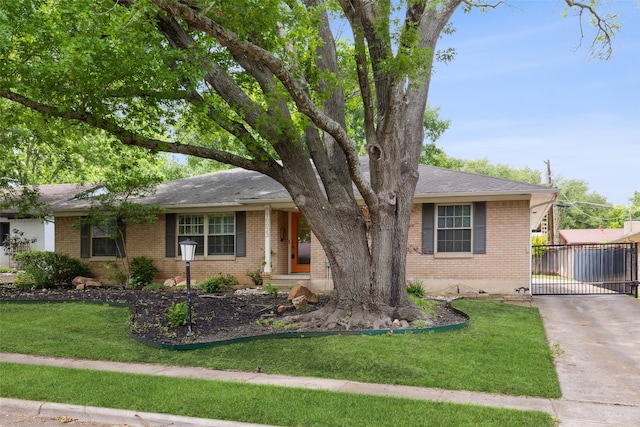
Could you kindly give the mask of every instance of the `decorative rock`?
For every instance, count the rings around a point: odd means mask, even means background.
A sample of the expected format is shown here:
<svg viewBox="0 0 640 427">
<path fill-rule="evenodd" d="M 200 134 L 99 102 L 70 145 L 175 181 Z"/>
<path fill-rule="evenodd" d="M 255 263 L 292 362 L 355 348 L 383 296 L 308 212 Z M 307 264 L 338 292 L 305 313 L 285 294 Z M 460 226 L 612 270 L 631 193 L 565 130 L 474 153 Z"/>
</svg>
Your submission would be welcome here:
<svg viewBox="0 0 640 427">
<path fill-rule="evenodd" d="M 400 324 L 400 320 L 398 319 L 394 319 L 392 323 L 395 325 L 399 326 Z"/>
<path fill-rule="evenodd" d="M 289 294 L 287 298 L 289 301 L 293 301 L 296 297 L 305 296 L 307 301 L 307 302 L 315 304 L 319 302 L 318 296 L 313 292 L 299 282 L 295 285 L 294 285 Z"/>
<path fill-rule="evenodd" d="M 82 276 L 76 276 L 72 281 L 72 285 L 84 285 L 89 279 L 89 278 Z"/>
<path fill-rule="evenodd" d="M 291 301 L 293 305 L 298 310 L 308 305 L 308 301 L 306 296 L 302 295 L 292 299 Z"/>
<path fill-rule="evenodd" d="M 177 283 L 176 282 L 174 279 L 166 279 L 163 285 L 166 287 L 175 287 Z"/>
<path fill-rule="evenodd" d="M 234 290 L 234 294 L 239 295 L 266 295 L 266 291 L 262 290 L 262 288 L 246 288 L 242 289 L 239 289 L 235 291 Z"/>
<path fill-rule="evenodd" d="M 80 283 L 82 284 L 77 284 L 75 289 L 78 290 L 84 290 L 85 288 L 85 284 L 84 284 Z"/>
<path fill-rule="evenodd" d="M 103 285 L 100 281 L 93 279 L 87 279 L 87 280 L 84 285 L 86 290 L 86 288 L 93 288 L 102 287 Z"/>
<path fill-rule="evenodd" d="M 277 312 L 280 314 L 285 312 L 291 310 L 295 309 L 295 306 L 293 305 L 281 305 L 277 308 Z"/>
</svg>

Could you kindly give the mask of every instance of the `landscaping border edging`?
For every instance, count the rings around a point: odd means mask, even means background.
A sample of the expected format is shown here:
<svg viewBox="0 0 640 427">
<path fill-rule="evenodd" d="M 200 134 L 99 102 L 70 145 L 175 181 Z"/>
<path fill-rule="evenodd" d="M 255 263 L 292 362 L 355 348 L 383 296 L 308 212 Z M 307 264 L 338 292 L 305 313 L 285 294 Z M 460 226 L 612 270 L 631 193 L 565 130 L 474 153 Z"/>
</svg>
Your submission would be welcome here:
<svg viewBox="0 0 640 427">
<path fill-rule="evenodd" d="M 461 329 L 467 326 L 470 318 L 467 314 L 453 307 L 449 307 L 467 320 L 463 322 L 449 325 L 425 328 L 403 329 L 359 330 L 302 331 L 292 331 L 258 335 L 217 341 L 185 344 L 168 344 L 147 340 L 141 337 L 137 336 L 132 332 L 129 333 L 130 337 L 141 344 L 155 348 L 165 349 L 175 351 L 184 351 L 240 343 L 269 339 L 309 338 L 318 337 L 323 337 L 337 335 L 343 336 L 362 335 L 397 335 L 447 331 Z"/>
</svg>

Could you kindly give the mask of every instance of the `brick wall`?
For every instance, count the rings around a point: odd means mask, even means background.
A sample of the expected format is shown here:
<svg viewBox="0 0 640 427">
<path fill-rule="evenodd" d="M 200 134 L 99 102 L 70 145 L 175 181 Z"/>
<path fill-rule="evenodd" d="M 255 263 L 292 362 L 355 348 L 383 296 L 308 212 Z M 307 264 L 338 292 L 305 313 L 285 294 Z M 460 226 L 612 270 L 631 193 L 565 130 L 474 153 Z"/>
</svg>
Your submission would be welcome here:
<svg viewBox="0 0 640 427">
<path fill-rule="evenodd" d="M 407 280 L 421 280 L 429 292 L 462 292 L 483 290 L 492 293 L 511 293 L 520 286 L 529 287 L 530 233 L 528 200 L 487 202 L 486 241 L 486 254 L 445 254 L 423 255 L 421 238 L 422 220 L 422 205 L 414 205 L 410 222 L 407 262 Z M 262 267 L 264 260 L 264 211 L 247 211 L 247 257 L 198 257 L 191 265 L 191 274 L 194 281 L 200 281 L 219 273 L 232 274 L 240 283 L 248 284 L 252 283 L 245 273 Z M 172 277 L 185 275 L 185 265 L 179 257 L 165 258 L 165 215 L 159 215 L 156 223 L 131 226 L 126 231 L 129 257 L 142 256 L 153 258 L 155 264 L 160 270 L 155 279 L 159 281 Z M 271 216 L 272 274 L 287 274 L 289 267 L 289 216 L 287 212 L 273 210 Z M 55 246 L 57 251 L 80 258 L 80 233 L 71 226 L 77 217 L 56 218 Z M 311 283 L 316 290 L 331 290 L 333 286 L 326 264 L 326 256 L 318 240 L 312 235 L 311 246 Z M 87 260 L 94 273 L 103 280 L 111 273 L 104 268 L 106 262 L 114 259 L 92 259 Z"/>
<path fill-rule="evenodd" d="M 414 205 L 410 222 L 407 261 L 407 280 L 421 280 L 428 292 L 463 293 L 483 290 L 489 293 L 513 293 L 515 288 L 529 287 L 530 237 L 530 222 L 529 201 L 505 201 L 487 202 L 486 241 L 486 254 L 444 254 L 422 255 L 422 204 Z M 312 286 L 318 290 L 329 290 L 333 288 L 332 282 L 327 280 L 326 257 L 320 244 L 312 236 Z"/>
<path fill-rule="evenodd" d="M 191 264 L 191 273 L 192 281 L 196 282 L 221 273 L 230 274 L 242 284 L 251 284 L 250 278 L 246 275 L 247 271 L 254 271 L 262 267 L 264 260 L 264 211 L 247 211 L 246 220 L 247 233 L 246 250 L 246 257 L 225 256 L 215 257 L 198 257 Z M 138 256 L 153 258 L 155 266 L 160 270 L 153 279 L 159 281 L 178 276 L 185 277 L 185 264 L 180 257 L 165 257 L 165 215 L 158 215 L 158 219 L 154 223 L 129 226 L 126 231 L 126 242 L 129 259 Z M 56 217 L 55 238 L 56 251 L 80 258 L 80 232 L 71 226 L 79 217 Z M 271 212 L 271 240 L 272 248 L 275 253 L 272 257 L 272 268 L 276 271 L 287 271 L 286 259 L 287 249 L 287 240 L 280 241 L 280 232 L 281 224 L 286 231 L 287 224 L 282 224 L 283 216 L 278 212 Z M 106 282 L 111 281 L 107 278 L 113 271 L 108 265 L 117 259 L 100 257 L 81 260 L 87 262 L 96 277 Z M 281 266 L 283 258 L 285 262 L 284 268 Z"/>
<path fill-rule="evenodd" d="M 529 201 L 503 201 L 487 202 L 486 241 L 486 254 L 445 254 L 421 255 L 421 229 L 422 225 L 421 206 L 416 204 L 412 213 L 407 268 L 407 279 L 421 280 L 429 292 L 462 292 L 482 290 L 493 293 L 513 293 L 514 289 L 522 286 L 529 287 L 530 244 Z"/>
</svg>

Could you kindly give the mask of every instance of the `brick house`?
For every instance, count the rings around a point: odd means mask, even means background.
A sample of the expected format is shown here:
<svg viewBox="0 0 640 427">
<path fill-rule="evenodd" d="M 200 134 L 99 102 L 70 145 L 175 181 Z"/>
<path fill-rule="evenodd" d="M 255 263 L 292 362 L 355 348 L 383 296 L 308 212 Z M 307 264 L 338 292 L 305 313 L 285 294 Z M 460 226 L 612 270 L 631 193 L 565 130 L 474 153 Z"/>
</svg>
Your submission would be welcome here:
<svg viewBox="0 0 640 427">
<path fill-rule="evenodd" d="M 231 274 L 242 283 L 250 283 L 247 272 L 262 269 L 273 284 L 286 285 L 302 280 L 317 291 L 330 291 L 333 287 L 331 271 L 322 248 L 282 186 L 267 176 L 242 169 L 232 169 L 159 184 L 155 194 L 140 200 L 141 203 L 161 205 L 167 210 L 154 223 L 128 227 L 126 231 L 128 257 L 141 256 L 152 258 L 159 269 L 158 280 L 184 275 L 185 264 L 180 259 L 178 242 L 188 238 L 198 242 L 195 262 L 191 263 L 191 277 L 197 281 L 220 273 Z M 530 231 L 537 227 L 558 193 L 557 189 L 497 178 L 421 165 L 419 181 L 416 190 L 408 244 L 407 279 L 421 280 L 429 292 L 456 292 L 460 290 L 483 290 L 494 293 L 510 293 L 520 286 L 530 287 Z M 102 280 L 109 274 L 104 268 L 105 262 L 116 260 L 115 251 L 105 239 L 103 233 L 88 226 L 80 232 L 71 226 L 87 209 L 87 200 L 71 199 L 54 204 L 56 250 L 85 260 Z M 362 160 L 363 170 L 369 169 L 367 159 Z"/>
</svg>

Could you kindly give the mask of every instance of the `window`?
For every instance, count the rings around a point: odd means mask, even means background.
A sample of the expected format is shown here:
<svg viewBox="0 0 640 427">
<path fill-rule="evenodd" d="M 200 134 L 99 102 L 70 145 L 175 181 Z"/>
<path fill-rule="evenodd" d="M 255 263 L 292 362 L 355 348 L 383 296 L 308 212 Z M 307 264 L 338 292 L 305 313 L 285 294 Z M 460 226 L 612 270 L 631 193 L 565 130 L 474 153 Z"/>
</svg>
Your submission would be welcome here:
<svg viewBox="0 0 640 427">
<path fill-rule="evenodd" d="M 432 203 L 423 203 L 422 208 L 422 254 L 428 254 L 441 253 L 486 254 L 487 245 L 486 226 L 487 215 L 486 202 L 481 202 L 453 205 L 436 205 Z"/>
<path fill-rule="evenodd" d="M 452 205 L 438 206 L 437 213 L 437 252 L 471 252 L 471 205 L 466 204 L 464 205 Z"/>
<path fill-rule="evenodd" d="M 209 216 L 208 233 L 208 255 L 233 255 L 235 252 L 235 216 L 232 214 L 218 214 Z"/>
<path fill-rule="evenodd" d="M 93 257 L 102 256 L 106 256 L 113 257 L 118 255 L 118 250 L 116 240 L 118 233 L 115 221 L 111 220 L 104 224 L 91 226 L 91 253 Z"/>
<path fill-rule="evenodd" d="M 236 231 L 235 222 L 235 216 L 232 212 L 231 214 L 191 215 L 182 215 L 178 216 L 178 242 L 188 239 L 197 242 L 196 251 L 196 255 L 235 255 L 235 235 Z"/>
</svg>

